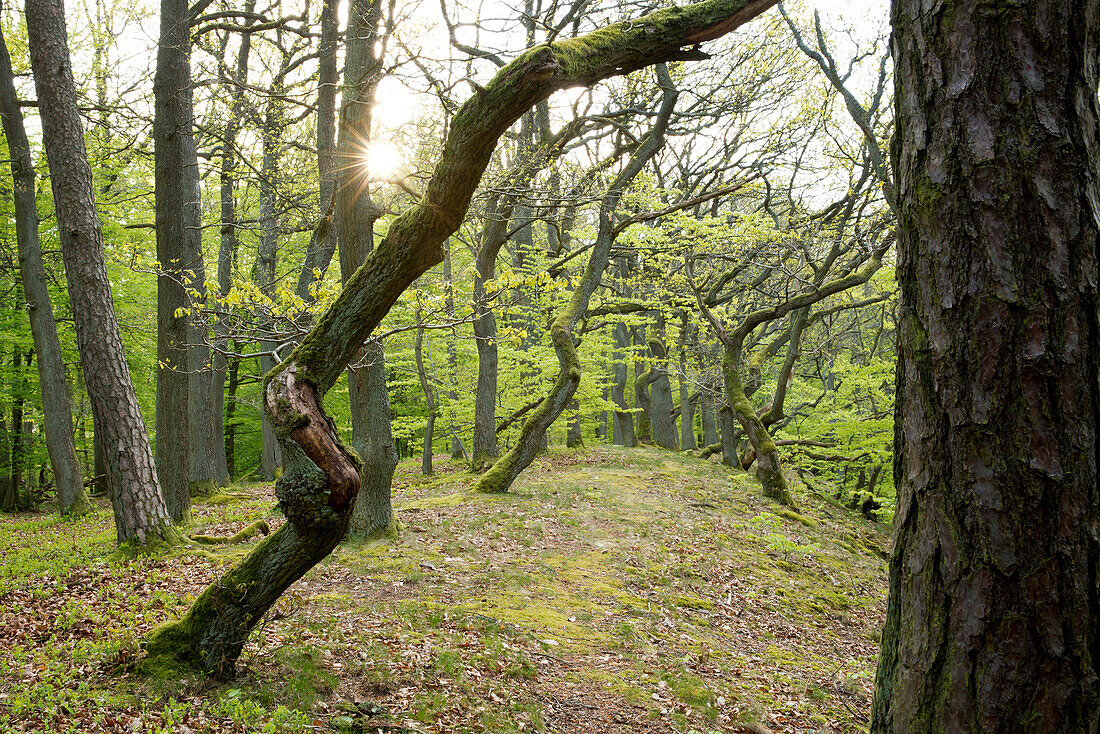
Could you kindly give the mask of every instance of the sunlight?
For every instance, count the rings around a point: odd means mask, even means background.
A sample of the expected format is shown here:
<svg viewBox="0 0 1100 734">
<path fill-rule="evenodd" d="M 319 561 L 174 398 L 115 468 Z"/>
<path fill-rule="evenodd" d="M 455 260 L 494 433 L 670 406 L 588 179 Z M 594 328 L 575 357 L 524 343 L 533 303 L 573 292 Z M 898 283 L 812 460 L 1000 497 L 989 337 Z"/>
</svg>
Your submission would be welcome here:
<svg viewBox="0 0 1100 734">
<path fill-rule="evenodd" d="M 390 143 L 382 142 L 373 142 L 363 151 L 370 180 L 390 180 L 394 178 L 403 166 L 404 162 L 402 151 L 396 146 Z"/>
</svg>

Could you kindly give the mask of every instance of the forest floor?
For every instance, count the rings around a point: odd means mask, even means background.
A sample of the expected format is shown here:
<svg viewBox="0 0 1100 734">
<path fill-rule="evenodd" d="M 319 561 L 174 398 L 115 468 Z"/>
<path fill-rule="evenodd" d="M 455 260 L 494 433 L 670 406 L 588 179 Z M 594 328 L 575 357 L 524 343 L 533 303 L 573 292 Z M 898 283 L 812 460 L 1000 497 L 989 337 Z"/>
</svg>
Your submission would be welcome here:
<svg viewBox="0 0 1100 734">
<path fill-rule="evenodd" d="M 397 540 L 344 545 L 287 593 L 250 640 L 232 684 L 142 674 L 140 640 L 153 625 L 177 617 L 224 565 L 242 556 L 251 546 L 184 547 L 152 556 L 116 552 L 109 506 L 73 523 L 46 512 L 0 517 L 0 731 L 101 732 L 539 732 L 587 734 L 669 732 L 860 732 L 866 729 L 885 594 L 885 530 L 797 486 L 800 515 L 765 501 L 753 477 L 688 456 L 647 449 L 602 448 L 549 454 L 524 474 L 507 496 L 470 493 L 471 476 L 441 456 L 434 477 L 420 476 L 418 462 L 402 462 L 395 480 L 393 500 L 403 526 Z M 228 536 L 262 516 L 278 524 L 269 484 L 233 488 L 194 505 L 194 532 Z"/>
</svg>

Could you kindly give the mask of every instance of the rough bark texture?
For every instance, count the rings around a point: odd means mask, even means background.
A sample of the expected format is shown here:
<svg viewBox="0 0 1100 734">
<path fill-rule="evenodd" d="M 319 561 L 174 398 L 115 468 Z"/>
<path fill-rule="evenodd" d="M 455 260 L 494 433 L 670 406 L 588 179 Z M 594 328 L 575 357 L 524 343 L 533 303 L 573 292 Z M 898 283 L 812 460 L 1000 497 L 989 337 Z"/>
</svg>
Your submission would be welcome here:
<svg viewBox="0 0 1100 734">
<path fill-rule="evenodd" d="M 76 336 L 97 433 L 102 434 L 119 542 L 133 540 L 142 543 L 158 538 L 171 541 L 178 539 L 161 496 L 151 450 L 131 380 L 114 311 L 103 253 L 102 234 L 94 203 L 91 170 L 87 159 L 68 50 L 64 11 L 60 0 L 30 0 L 26 6 L 29 48 L 58 223 L 59 237 L 73 311 Z"/>
<path fill-rule="evenodd" d="M 1098 387 L 1097 259 L 1100 141 L 1097 98 L 1100 1 L 930 5 L 916 0 L 894 0 L 892 48 L 896 64 L 896 135 L 893 153 L 899 199 L 899 349 L 895 452 L 896 512 L 887 609 L 871 728 L 873 732 L 1097 732 L 1100 727 L 1100 498 L 1098 494 Z"/>
<path fill-rule="evenodd" d="M 332 216 L 336 187 L 336 94 L 339 78 L 337 69 L 338 19 L 339 0 L 323 0 L 320 20 L 321 34 L 319 51 L 316 138 L 319 187 L 320 220 L 311 237 L 300 273 L 296 292 L 307 304 L 316 301 L 315 286 L 329 266 L 337 244 L 337 233 L 332 225 Z"/>
<path fill-rule="evenodd" d="M 160 264 L 157 282 L 157 326 L 156 464 L 159 482 L 171 517 L 176 523 L 189 520 L 192 471 L 198 471 L 200 481 L 213 482 L 213 455 L 211 451 L 202 457 L 210 463 L 199 469 L 192 466 L 192 388 L 190 342 L 195 341 L 189 289 L 205 292 L 204 268 L 201 248 L 199 175 L 192 128 L 193 110 L 190 69 L 190 16 L 188 0 L 161 0 L 160 29 L 154 85 L 155 116 L 153 121 L 157 258 Z M 212 447 L 212 434 L 203 439 L 196 424 L 195 440 Z"/>
<path fill-rule="evenodd" d="M 39 241 L 34 168 L 15 89 L 10 58 L 4 39 L 0 34 L 0 113 L 7 142 L 12 173 L 16 234 L 21 277 L 37 359 L 46 444 L 62 514 L 82 514 L 91 508 L 75 450 L 70 389 L 53 314 Z"/>
<path fill-rule="evenodd" d="M 282 436 L 288 467 L 275 488 L 288 522 L 202 594 L 183 620 L 153 632 L 146 647 L 153 660 L 164 655 L 223 676 L 231 676 L 248 634 L 282 592 L 333 549 L 345 532 L 360 485 L 359 461 L 343 446 L 320 400 L 405 288 L 431 266 L 442 261 L 445 240 L 459 227 L 499 137 L 529 108 L 558 89 L 596 81 L 663 61 L 699 57 L 700 52 L 680 48 L 718 37 L 765 10 L 772 3 L 735 0 L 707 0 L 696 5 L 660 11 L 645 18 L 604 28 L 586 36 L 530 49 L 504 68 L 457 112 L 424 199 L 394 221 L 381 243 L 347 282 L 343 291 L 299 347 L 265 379 L 265 405 Z"/>
</svg>

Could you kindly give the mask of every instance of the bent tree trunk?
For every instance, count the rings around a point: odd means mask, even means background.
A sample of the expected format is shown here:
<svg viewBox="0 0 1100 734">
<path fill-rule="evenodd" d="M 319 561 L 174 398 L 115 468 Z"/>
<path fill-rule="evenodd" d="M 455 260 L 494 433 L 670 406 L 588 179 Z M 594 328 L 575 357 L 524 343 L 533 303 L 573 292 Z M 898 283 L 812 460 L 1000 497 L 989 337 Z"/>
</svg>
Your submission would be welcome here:
<svg viewBox="0 0 1100 734">
<path fill-rule="evenodd" d="M 723 375 L 727 399 L 734 416 L 743 428 L 756 455 L 757 461 L 757 475 L 761 482 L 764 495 L 784 505 L 793 505 L 794 501 L 783 476 L 777 451 L 774 443 L 746 395 L 740 379 L 739 361 L 734 350 L 727 346 L 722 363 Z M 735 452 L 732 458 L 736 458 Z"/>
<path fill-rule="evenodd" d="M 569 302 L 556 317 L 550 328 L 551 338 L 559 363 L 559 373 L 547 397 L 536 407 L 525 421 L 513 447 L 475 483 L 474 490 L 486 492 L 506 492 L 519 474 L 530 465 L 542 446 L 547 431 L 573 398 L 581 377 L 580 365 L 572 330 L 577 320 L 587 309 L 591 297 L 603 276 L 615 238 L 614 217 L 620 201 L 627 188 L 664 143 L 664 135 L 678 95 L 664 63 L 657 66 L 658 81 L 663 91 L 661 105 L 653 128 L 612 184 L 601 202 L 596 240 L 584 273 Z"/>
<path fill-rule="evenodd" d="M 331 551 L 343 538 L 360 485 L 358 458 L 343 445 L 321 402 L 349 361 L 405 289 L 429 268 L 442 261 L 445 241 L 459 227 L 499 137 L 530 107 L 559 89 L 586 84 L 665 61 L 703 58 L 701 51 L 682 48 L 722 36 L 771 6 L 770 1 L 708 0 L 695 5 L 659 11 L 635 22 L 612 25 L 580 38 L 552 43 L 524 52 L 462 106 L 456 116 L 423 199 L 392 222 L 386 236 L 346 284 L 343 291 L 292 355 L 264 378 L 264 403 L 281 436 L 288 468 L 276 485 L 276 495 L 288 521 L 200 595 L 182 620 L 157 628 L 146 641 L 149 658 L 166 658 L 229 678 L 249 634 L 282 592 Z"/>
<path fill-rule="evenodd" d="M 917 0 L 894 0 L 893 17 L 897 134 L 892 152 L 899 200 L 899 351 L 895 450 L 896 512 L 887 609 L 870 729 L 877 734 L 923 731 L 1096 733 L 1100 728 L 1100 478 L 1098 474 L 1099 358 L 1097 245 L 1100 216 L 1100 107 L 1097 102 L 1100 1 L 1049 3 L 1030 0 L 996 6 L 961 3 L 933 10 Z"/>
<path fill-rule="evenodd" d="M 73 310 L 76 337 L 98 437 L 103 441 L 119 543 L 134 540 L 141 544 L 157 539 L 175 543 L 181 536 L 172 526 L 158 485 L 152 453 L 132 383 L 115 315 L 103 252 L 102 233 L 94 203 L 91 171 L 87 158 L 68 49 L 64 10 L 60 0 L 31 0 L 25 5 L 31 63 L 37 92 L 42 131 L 57 216 L 59 238 Z"/>
<path fill-rule="evenodd" d="M 10 58 L 3 36 L 0 34 L 0 114 L 11 160 L 17 243 L 21 276 L 35 348 L 42 396 L 48 396 L 42 401 L 47 449 L 55 480 L 61 514 L 81 515 L 91 509 L 74 445 L 71 395 L 49 295 L 38 235 L 38 214 L 35 201 L 35 176 L 30 150 L 14 85 Z"/>
</svg>

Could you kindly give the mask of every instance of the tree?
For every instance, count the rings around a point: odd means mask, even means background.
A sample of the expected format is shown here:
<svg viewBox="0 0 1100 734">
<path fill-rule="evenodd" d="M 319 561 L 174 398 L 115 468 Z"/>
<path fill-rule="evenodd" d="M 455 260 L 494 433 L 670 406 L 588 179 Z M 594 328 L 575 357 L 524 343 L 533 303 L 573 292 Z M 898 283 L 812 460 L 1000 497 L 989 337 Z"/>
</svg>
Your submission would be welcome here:
<svg viewBox="0 0 1100 734">
<path fill-rule="evenodd" d="M 205 274 L 200 235 L 200 182 L 193 130 L 193 102 L 190 67 L 191 45 L 190 31 L 191 11 L 187 0 L 162 0 L 160 18 L 161 23 L 154 88 L 155 106 L 154 122 L 156 235 L 158 256 L 156 458 L 158 476 L 171 518 L 178 523 L 190 519 L 190 498 L 193 481 L 209 492 L 214 483 L 213 430 L 210 382 L 205 366 L 206 348 L 202 348 L 191 316 L 192 290 L 200 295 L 197 301 L 205 301 Z"/>
<path fill-rule="evenodd" d="M 871 728 L 873 732 L 953 731 L 1096 732 L 1100 727 L 1100 569 L 1097 376 L 1100 360 L 1097 290 L 1100 207 L 1100 105 L 1098 101 L 1099 2 L 928 5 L 914 0 L 895 0 L 892 10 L 896 133 L 892 154 L 899 201 L 899 349 L 895 452 L 896 512 L 888 601 Z"/>
<path fill-rule="evenodd" d="M 78 515 L 88 511 L 91 506 L 83 485 L 83 476 L 76 456 L 73 434 L 71 395 L 49 295 L 38 234 L 38 214 L 35 199 L 35 174 L 15 87 L 10 57 L 4 39 L 0 34 L 0 114 L 11 160 L 21 278 L 28 308 L 35 347 L 42 400 L 47 448 L 53 472 L 61 513 Z"/>
<path fill-rule="evenodd" d="M 361 462 L 341 441 L 321 402 L 360 346 L 405 289 L 420 275 L 443 260 L 446 241 L 459 227 L 499 138 L 523 113 L 558 89 L 587 84 L 662 62 L 707 58 L 698 45 L 730 32 L 774 4 L 768 0 L 707 0 L 693 5 L 659 11 L 632 22 L 610 25 L 581 37 L 531 48 L 500 70 L 489 84 L 479 88 L 454 116 L 441 157 L 420 201 L 391 223 L 387 234 L 348 281 L 340 295 L 294 352 L 264 378 L 264 403 L 283 445 L 287 468 L 275 489 L 287 522 L 199 596 L 183 619 L 152 632 L 146 647 L 151 658 L 170 657 L 222 677 L 231 676 L 249 633 L 286 588 L 332 551 L 345 533 L 359 488 Z M 554 337 L 572 339 L 567 332 Z"/>
<path fill-rule="evenodd" d="M 58 0 L 32 0 L 25 5 L 31 63 L 38 98 L 43 138 L 57 215 L 59 236 L 72 305 L 77 341 L 98 437 L 103 443 L 119 541 L 177 540 L 179 534 L 173 529 L 158 485 L 152 453 L 130 376 L 114 311 L 104 258 L 102 233 L 94 203 L 91 170 L 88 163 L 70 62 L 63 4 Z"/>
</svg>

